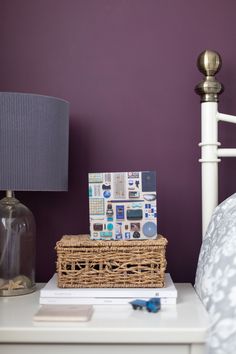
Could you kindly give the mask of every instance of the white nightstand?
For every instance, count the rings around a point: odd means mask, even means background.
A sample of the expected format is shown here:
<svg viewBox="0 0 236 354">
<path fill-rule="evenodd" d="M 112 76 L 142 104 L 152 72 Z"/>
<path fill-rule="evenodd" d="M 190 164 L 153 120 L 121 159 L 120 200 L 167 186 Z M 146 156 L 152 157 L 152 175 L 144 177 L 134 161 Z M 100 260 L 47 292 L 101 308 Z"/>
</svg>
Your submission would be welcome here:
<svg viewBox="0 0 236 354">
<path fill-rule="evenodd" d="M 159 313 L 154 314 L 143 311 L 134 310 L 128 305 L 96 305 L 92 319 L 88 322 L 66 325 L 62 323 L 57 324 L 51 323 L 40 324 L 32 322 L 32 318 L 39 306 L 39 291 L 34 293 L 18 297 L 0 298 L 0 353 L 5 354 L 48 354 L 75 354 L 86 352 L 86 354 L 115 354 L 119 353 L 126 354 L 130 353 L 137 354 L 203 354 L 208 325 L 208 316 L 191 284 L 176 284 L 178 292 L 178 305 L 163 306 Z"/>
</svg>

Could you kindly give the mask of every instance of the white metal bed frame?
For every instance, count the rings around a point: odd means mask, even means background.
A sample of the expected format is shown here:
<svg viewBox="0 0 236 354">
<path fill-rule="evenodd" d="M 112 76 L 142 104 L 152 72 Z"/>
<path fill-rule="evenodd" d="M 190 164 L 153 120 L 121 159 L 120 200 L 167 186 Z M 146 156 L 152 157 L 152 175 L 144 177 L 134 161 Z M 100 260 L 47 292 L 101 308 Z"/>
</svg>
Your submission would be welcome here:
<svg viewBox="0 0 236 354">
<path fill-rule="evenodd" d="M 220 148 L 221 144 L 218 140 L 218 122 L 221 121 L 232 123 L 236 123 L 236 116 L 224 114 L 218 112 L 218 102 L 219 96 L 223 91 L 223 86 L 216 80 L 215 75 L 221 68 L 222 61 L 220 56 L 217 52 L 206 50 L 199 55 L 197 64 L 199 69 L 206 77 L 196 86 L 195 90 L 201 97 L 201 141 L 199 145 L 201 148 L 201 168 L 202 190 L 202 237 L 204 238 L 205 233 L 213 212 L 218 203 L 218 165 L 220 161 L 220 157 L 236 157 L 236 148 Z"/>
</svg>

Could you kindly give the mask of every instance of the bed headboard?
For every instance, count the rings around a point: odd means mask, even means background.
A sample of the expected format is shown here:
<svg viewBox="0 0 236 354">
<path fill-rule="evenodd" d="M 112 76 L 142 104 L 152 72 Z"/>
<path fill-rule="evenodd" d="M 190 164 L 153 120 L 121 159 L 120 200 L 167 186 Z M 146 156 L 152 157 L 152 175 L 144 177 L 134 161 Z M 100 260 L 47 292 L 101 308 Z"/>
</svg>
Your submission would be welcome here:
<svg viewBox="0 0 236 354">
<path fill-rule="evenodd" d="M 236 157 L 236 149 L 226 148 L 220 148 L 221 144 L 218 140 L 218 122 L 221 121 L 233 123 L 236 123 L 236 116 L 223 114 L 218 112 L 218 106 L 219 96 L 223 91 L 223 85 L 215 79 L 215 74 L 220 70 L 222 63 L 221 57 L 216 51 L 206 50 L 198 56 L 197 64 L 199 71 L 204 74 L 204 78 L 195 88 L 196 93 L 200 95 L 201 99 L 201 141 L 199 145 L 201 148 L 201 159 L 198 161 L 201 163 L 202 197 L 202 237 L 204 237 L 205 233 L 213 212 L 218 203 L 218 165 L 220 161 L 220 157 Z"/>
</svg>

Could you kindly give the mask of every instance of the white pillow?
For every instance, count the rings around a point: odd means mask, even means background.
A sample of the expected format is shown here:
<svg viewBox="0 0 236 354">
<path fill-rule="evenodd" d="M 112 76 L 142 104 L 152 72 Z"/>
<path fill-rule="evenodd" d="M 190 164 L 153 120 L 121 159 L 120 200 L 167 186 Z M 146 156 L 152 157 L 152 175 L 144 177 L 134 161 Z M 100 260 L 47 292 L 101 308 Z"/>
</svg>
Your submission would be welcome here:
<svg viewBox="0 0 236 354">
<path fill-rule="evenodd" d="M 195 288 L 210 315 L 210 326 L 208 338 L 208 352 L 211 354 L 236 354 L 236 193 L 218 206 L 214 212 L 207 230 L 200 252 L 195 282 Z"/>
</svg>

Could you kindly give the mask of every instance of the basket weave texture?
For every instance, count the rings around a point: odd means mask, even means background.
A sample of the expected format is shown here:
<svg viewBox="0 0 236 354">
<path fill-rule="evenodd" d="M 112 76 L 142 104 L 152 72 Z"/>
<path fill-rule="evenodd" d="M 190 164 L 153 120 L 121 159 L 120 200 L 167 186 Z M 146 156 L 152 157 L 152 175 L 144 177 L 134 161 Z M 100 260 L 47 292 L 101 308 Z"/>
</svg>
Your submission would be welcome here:
<svg viewBox="0 0 236 354">
<path fill-rule="evenodd" d="M 113 288 L 160 287 L 164 287 L 164 278 L 166 266 L 165 250 L 166 252 L 167 239 L 160 235 L 154 240 L 105 241 L 101 240 L 90 240 L 89 235 L 64 235 L 61 240 L 56 243 L 57 259 L 58 286 L 62 288 Z"/>
</svg>

